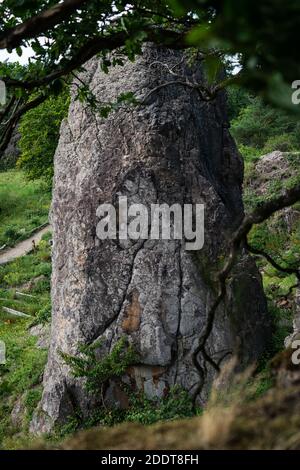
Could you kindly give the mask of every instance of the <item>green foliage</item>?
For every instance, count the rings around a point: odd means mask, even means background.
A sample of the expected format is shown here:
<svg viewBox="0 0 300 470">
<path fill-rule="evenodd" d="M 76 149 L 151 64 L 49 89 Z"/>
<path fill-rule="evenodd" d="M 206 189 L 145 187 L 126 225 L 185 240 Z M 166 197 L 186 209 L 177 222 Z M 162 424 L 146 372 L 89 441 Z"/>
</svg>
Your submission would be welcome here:
<svg viewBox="0 0 300 470">
<path fill-rule="evenodd" d="M 0 266 L 0 321 L 5 319 L 7 315 L 1 308 L 3 306 L 17 310 L 30 315 L 33 317 L 31 321 L 32 324 L 45 323 L 50 320 L 51 313 L 50 290 L 51 262 L 49 255 L 50 253 L 50 247 L 48 244 L 48 260 L 44 262 L 45 248 L 40 248 L 38 244 L 36 252 L 17 259 L 11 263 Z M 16 290 L 20 291 L 27 295 L 20 296 L 16 294 Z"/>
<path fill-rule="evenodd" d="M 228 116 L 230 121 L 237 119 L 241 111 L 248 106 L 251 102 L 251 96 L 248 91 L 241 87 L 236 85 L 234 86 L 229 86 L 227 89 L 227 108 Z"/>
<path fill-rule="evenodd" d="M 87 419 L 83 421 L 79 415 L 71 417 L 67 425 L 58 431 L 59 437 L 69 432 L 74 432 L 77 427 L 84 427 L 86 428 L 97 425 L 104 425 L 111 426 L 125 421 L 130 422 L 138 422 L 144 424 L 151 424 L 158 421 L 176 419 L 182 417 L 189 417 L 194 415 L 192 399 L 186 391 L 177 386 L 170 390 L 168 394 L 163 398 L 159 400 L 149 400 L 142 392 L 133 392 L 126 384 L 120 384 L 129 399 L 128 407 L 124 409 L 101 406 Z M 80 345 L 80 356 L 71 356 L 67 354 L 60 353 L 64 360 L 71 368 L 72 372 L 75 377 L 84 377 L 86 380 L 86 387 L 88 391 L 95 393 L 102 393 L 103 387 L 110 379 L 121 377 L 129 366 L 135 363 L 139 359 L 132 346 L 128 342 L 127 338 L 123 336 L 115 345 L 110 353 L 100 359 L 97 356 L 97 352 L 101 348 L 101 344 L 85 345 Z M 196 412 L 201 413 L 200 409 Z"/>
<path fill-rule="evenodd" d="M 59 442 L 64 439 L 67 435 L 73 434 L 79 429 L 81 421 L 79 416 L 75 415 L 71 416 L 69 416 L 65 424 L 61 425 L 56 425 L 52 433 L 45 436 L 48 441 L 53 442 Z"/>
<path fill-rule="evenodd" d="M 37 277 L 44 276 L 49 278 L 51 273 L 51 264 L 48 262 L 44 262 L 40 260 L 38 253 L 36 254 L 28 255 L 24 260 L 22 256 L 22 258 L 18 258 L 9 265 L 0 265 L 0 283 L 5 286 L 9 286 L 16 287 L 32 279 Z"/>
<path fill-rule="evenodd" d="M 299 238 L 300 222 L 295 218 L 291 231 L 290 229 L 289 231 L 283 214 L 279 214 L 270 221 L 264 223 L 253 227 L 248 237 L 250 244 L 256 248 L 264 250 L 272 256 L 281 266 L 297 268 L 300 260 L 300 247 Z M 271 270 L 275 268 L 270 268 Z"/>
<path fill-rule="evenodd" d="M 260 150 L 253 147 L 242 144 L 240 144 L 238 148 L 245 162 L 256 162 L 262 154 Z"/>
<path fill-rule="evenodd" d="M 266 98 L 283 106 L 296 110 L 291 104 L 291 92 L 290 83 L 300 75 L 297 48 L 290 46 L 297 43 L 299 28 L 299 3 L 295 0 L 279 1 L 263 0 L 259 2 L 248 0 L 226 0 L 219 2 L 208 0 L 188 0 L 155 1 L 145 0 L 130 5 L 125 1 L 112 2 L 96 0 L 89 0 L 53 27 L 52 25 L 43 31 L 33 29 L 29 39 L 23 38 L 22 46 L 30 46 L 35 54 L 25 70 L 10 70 L 5 63 L 0 68 L 0 77 L 16 77 L 23 80 L 39 79 L 53 73 L 53 81 L 45 86 L 49 92 L 57 91 L 61 86 L 61 81 L 54 72 L 62 69 L 71 62 L 76 70 L 80 64 L 80 57 L 87 59 L 82 50 L 92 43 L 94 54 L 99 53 L 104 71 L 111 66 L 112 61 L 109 56 L 110 48 L 118 49 L 117 60 L 122 62 L 127 56 L 131 61 L 140 52 L 142 43 L 151 40 L 167 46 L 175 42 L 176 46 L 186 46 L 187 42 L 203 51 L 221 50 L 224 55 L 231 56 L 239 55 L 241 65 L 244 71 L 243 80 L 244 85 L 252 89 L 261 91 Z M 53 5 L 55 1 L 40 0 L 35 2 L 3 0 L 0 5 L 1 30 L 4 32 Z M 208 54 L 207 60 L 214 75 L 219 55 Z M 27 91 L 17 87 L 14 91 L 17 95 L 26 96 Z M 22 55 L 22 47 L 17 43 L 16 49 L 17 55 Z M 94 38 L 99 39 L 99 47 L 93 43 Z"/>
<path fill-rule="evenodd" d="M 262 396 L 270 390 L 274 385 L 274 378 L 271 370 L 269 364 L 270 353 L 268 353 L 268 356 L 264 358 L 259 365 L 257 374 L 250 378 L 249 383 L 249 390 L 246 397 L 247 401 L 251 400 L 255 400 Z"/>
<path fill-rule="evenodd" d="M 38 324 L 42 324 L 49 323 L 51 318 L 52 307 L 51 304 L 50 299 L 48 302 L 37 311 L 35 315 L 35 319 L 32 325 Z"/>
<path fill-rule="evenodd" d="M 278 150 L 283 152 L 287 152 L 292 151 L 295 149 L 296 140 L 294 136 L 286 133 L 287 134 L 281 134 L 269 137 L 265 144 L 263 148 L 263 154 L 265 154 Z"/>
<path fill-rule="evenodd" d="M 259 258 L 258 263 L 262 273 L 264 290 L 268 299 L 268 310 L 272 320 L 273 328 L 272 341 L 269 348 L 267 360 L 284 348 L 284 340 L 292 332 L 293 306 L 293 288 L 298 283 L 295 274 L 290 275 L 277 270 L 263 258 Z M 287 229 L 284 218 L 281 214 L 274 218 L 270 221 L 254 227 L 250 233 L 249 240 L 251 245 L 267 253 L 283 267 L 298 267 L 300 258 L 300 243 L 294 243 L 295 237 L 299 238 L 300 228 L 299 220 L 294 222 L 294 226 L 290 234 Z"/>
<path fill-rule="evenodd" d="M 128 407 L 125 409 L 100 407 L 94 411 L 89 418 L 82 419 L 79 415 L 70 417 L 65 425 L 58 427 L 53 434 L 48 437 L 51 441 L 60 441 L 69 434 L 72 434 L 79 429 L 88 429 L 95 426 L 113 426 L 125 422 L 140 423 L 146 425 L 150 425 L 159 422 L 166 421 L 170 421 L 202 414 L 202 409 L 198 408 L 194 411 L 192 400 L 188 392 L 177 385 L 172 388 L 163 398 L 157 399 L 149 399 L 141 392 L 136 392 L 130 391 L 124 384 L 123 388 L 128 397 Z"/>
<path fill-rule="evenodd" d="M 97 356 L 97 350 L 101 349 L 101 344 L 97 343 L 90 345 L 80 345 L 79 350 L 80 356 L 72 356 L 61 352 L 61 355 L 64 360 L 71 368 L 74 377 L 82 377 L 86 378 L 86 387 L 88 391 L 100 391 L 105 383 L 111 378 L 121 377 L 125 372 L 128 367 L 136 362 L 138 358 L 133 346 L 128 343 L 127 337 L 122 337 L 114 346 L 110 353 L 100 360 Z"/>
<path fill-rule="evenodd" d="M 269 221 L 254 227 L 250 233 L 248 239 L 252 246 L 269 254 L 278 264 L 284 268 L 290 267 L 295 268 L 299 267 L 300 255 L 300 220 L 296 217 L 291 227 L 287 227 L 284 214 L 279 214 Z M 270 308 L 277 318 L 280 312 L 285 315 L 286 313 L 290 320 L 286 318 L 285 321 L 288 325 L 288 331 L 291 327 L 291 312 L 286 312 L 287 309 L 281 309 L 277 310 L 277 302 L 289 296 L 292 301 L 293 287 L 298 283 L 295 274 L 288 274 L 277 270 L 262 258 L 259 258 L 259 265 L 263 274 L 263 284 L 265 292 L 270 302 Z M 283 331 L 280 341 L 282 346 L 282 337 L 287 336 L 286 331 Z"/>
<path fill-rule="evenodd" d="M 35 411 L 38 404 L 41 399 L 42 395 L 42 387 L 43 386 L 39 385 L 34 388 L 30 389 L 29 389 L 25 395 L 24 399 L 24 403 L 26 410 L 26 418 L 28 423 L 30 423 L 31 418 L 32 420 L 33 412 Z"/>
<path fill-rule="evenodd" d="M 284 341 L 287 336 L 291 333 L 292 329 L 292 322 L 293 314 L 291 310 L 287 308 L 281 308 L 275 304 L 274 300 L 270 300 L 268 304 L 269 311 L 271 315 L 273 322 L 273 333 L 272 342 L 270 350 L 270 357 L 273 356 L 284 348 Z"/>
<path fill-rule="evenodd" d="M 24 176 L 23 172 L 12 170 L 6 172 L 0 173 L 0 246 L 4 245 L 12 246 L 17 242 L 28 238 L 32 230 L 41 225 L 47 221 L 51 197 L 51 193 L 45 188 L 41 181 L 28 182 Z"/>
<path fill-rule="evenodd" d="M 27 176 L 30 180 L 41 178 L 48 184 L 51 185 L 53 174 L 53 158 L 57 146 L 61 121 L 66 116 L 69 105 L 69 93 L 67 89 L 56 96 L 50 96 L 46 101 L 35 108 L 29 111 L 22 117 L 19 129 L 21 137 L 19 142 L 19 146 L 21 153 L 17 163 L 18 167 L 24 170 Z"/>
<path fill-rule="evenodd" d="M 28 426 L 35 408 L 41 397 L 41 382 L 47 356 L 47 351 L 36 347 L 36 338 L 30 334 L 29 329 L 32 324 L 49 322 L 50 310 L 50 278 L 51 268 L 50 259 L 46 262 L 40 259 L 45 248 L 40 252 L 38 245 L 36 252 L 22 257 L 11 263 L 0 266 L 0 339 L 6 343 L 6 357 L 7 361 L 5 365 L 0 365 L 0 448 L 14 448 L 24 444 L 28 445 Z M 22 421 L 16 430 L 12 425 L 10 414 L 18 399 L 24 409 Z M 1 309 L 2 305 L 32 315 L 29 319 L 14 319 L 10 317 Z M 44 272 L 44 277 L 36 282 L 36 277 Z M 28 295 L 17 295 L 16 290 Z M 30 280 L 26 286 L 19 285 Z M 45 238 L 49 238 L 50 234 L 45 234 Z M 50 249 L 48 244 L 48 253 Z"/>
<path fill-rule="evenodd" d="M 233 121 L 233 130 L 239 143 L 239 148 L 245 162 L 244 202 L 247 213 L 252 211 L 263 202 L 275 198 L 287 189 L 296 186 L 300 181 L 298 152 L 286 153 L 283 160 L 266 169 L 266 173 L 260 173 L 255 167 L 256 163 L 262 155 L 277 150 L 288 152 L 297 148 L 299 140 L 299 127 L 296 121 L 284 113 L 267 106 L 260 100 L 251 98 L 251 103 L 241 110 L 238 117 Z M 272 338 L 266 357 L 262 359 L 264 364 L 275 354 L 284 348 L 284 340 L 292 332 L 293 304 L 293 296 L 297 279 L 295 275 L 290 275 L 276 269 L 262 257 L 257 257 L 257 262 L 262 274 L 264 290 L 268 299 L 268 309 L 272 320 L 273 328 Z M 248 237 L 249 245 L 268 254 L 283 268 L 291 267 L 298 268 L 300 260 L 300 220 L 297 214 L 296 205 L 288 217 L 283 211 L 276 214 L 264 223 L 254 226 Z M 266 374 L 257 387 L 254 399 L 272 386 L 272 380 L 270 374 Z"/>
<path fill-rule="evenodd" d="M 36 340 L 27 330 L 30 320 L 19 320 L 14 323 L 5 323 L 0 320 L 0 338 L 6 345 L 7 361 L 5 365 L 0 365 L 0 448 L 6 448 L 6 442 L 16 434 L 16 430 L 12 426 L 10 418 L 10 414 L 17 400 L 24 396 L 25 415 L 23 423 L 17 431 L 19 433 L 28 429 L 28 422 L 40 395 L 40 390 L 38 387 L 41 382 L 44 368 L 46 362 L 47 354 L 46 350 L 37 349 L 35 345 Z"/>
<path fill-rule="evenodd" d="M 208 0 L 188 0 L 170 0 L 175 14 L 184 15 L 192 10 L 199 19 L 199 23 L 191 31 L 188 38 L 190 44 L 205 50 L 207 48 L 218 48 L 232 55 L 241 53 L 241 65 L 244 73 L 242 79 L 243 83 L 253 90 L 262 92 L 266 98 L 276 104 L 297 112 L 297 107 L 293 106 L 291 100 L 291 89 L 290 85 L 300 74 L 296 48 L 292 52 L 290 44 L 295 44 L 299 29 L 300 5 L 296 0 L 289 0 L 283 4 L 281 0 L 264 0 L 257 2 L 249 0 L 226 0 L 219 2 Z M 212 13 L 210 18 L 204 17 L 208 12 Z M 280 24 L 280 32 L 277 31 Z"/>
<path fill-rule="evenodd" d="M 191 417 L 195 415 L 192 400 L 188 392 L 178 386 L 174 386 L 162 399 L 148 399 L 143 393 L 133 392 L 125 389 L 129 398 L 128 409 L 104 408 L 96 410 L 90 418 L 83 423 L 83 427 L 88 428 L 97 425 L 112 426 L 124 422 L 134 422 L 148 425 L 162 421 L 168 421 L 183 418 Z M 201 414 L 202 410 L 199 408 L 196 412 L 197 415 Z"/>
<path fill-rule="evenodd" d="M 165 397 L 160 400 L 150 400 L 141 394 L 133 395 L 130 399 L 130 404 L 129 408 L 126 412 L 125 421 L 136 422 L 144 424 L 152 424 L 159 421 L 162 421 L 178 419 L 184 417 L 190 417 L 195 414 L 191 397 L 190 396 L 187 391 L 178 386 L 174 386 Z M 201 414 L 201 409 L 197 409 L 197 414 Z"/>
<path fill-rule="evenodd" d="M 98 100 L 94 93 L 90 90 L 88 86 L 83 83 L 78 86 L 77 91 L 75 98 L 76 99 L 83 103 L 87 103 L 90 108 L 93 112 L 98 113 L 102 118 L 107 118 L 109 114 L 113 111 L 118 110 L 121 106 L 126 106 L 136 105 L 138 102 L 134 95 L 134 93 L 130 92 L 125 92 L 120 94 L 115 101 L 111 102 L 103 102 Z M 106 73 L 108 72 L 107 65 L 104 69 Z M 103 69 L 103 63 L 102 66 Z"/>
<path fill-rule="evenodd" d="M 300 127 L 297 119 L 280 110 L 273 108 L 262 101 L 259 97 L 254 98 L 250 98 L 250 103 L 241 109 L 238 116 L 232 120 L 231 130 L 239 145 L 243 145 L 257 149 L 262 149 L 266 145 L 272 148 L 272 150 L 279 150 L 282 148 L 276 148 L 275 144 L 282 145 L 282 139 L 287 142 L 286 149 L 291 150 L 298 145 L 300 134 Z M 262 154 L 267 152 L 262 150 Z"/>
</svg>

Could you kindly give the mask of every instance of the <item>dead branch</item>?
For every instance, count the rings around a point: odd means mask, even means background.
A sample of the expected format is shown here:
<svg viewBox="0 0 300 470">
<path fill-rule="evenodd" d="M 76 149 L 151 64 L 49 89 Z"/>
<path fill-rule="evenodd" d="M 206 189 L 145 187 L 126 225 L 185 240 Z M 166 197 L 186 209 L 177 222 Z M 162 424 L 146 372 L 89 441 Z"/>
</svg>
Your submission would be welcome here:
<svg viewBox="0 0 300 470">
<path fill-rule="evenodd" d="M 276 212 L 295 203 L 300 200 L 300 183 L 298 185 L 286 191 L 278 197 L 264 203 L 257 207 L 252 213 L 245 215 L 240 225 L 233 235 L 228 244 L 228 253 L 227 260 L 222 268 L 218 273 L 216 277 L 217 289 L 217 295 L 207 315 L 206 324 L 200 337 L 198 345 L 192 355 L 192 361 L 200 376 L 200 381 L 193 395 L 193 400 L 195 405 L 197 397 L 202 390 L 204 383 L 204 373 L 203 368 L 198 359 L 198 356 L 201 352 L 203 357 L 207 360 L 207 353 L 205 350 L 206 343 L 212 331 L 217 309 L 220 304 L 224 299 L 226 295 L 226 281 L 234 265 L 240 249 L 245 242 L 248 234 L 254 225 L 262 223 L 270 217 Z M 219 368 L 210 358 L 209 363 L 219 372 Z"/>
<path fill-rule="evenodd" d="M 7 123 L 3 134 L 1 139 L 0 146 L 0 159 L 2 154 L 6 148 L 10 140 L 14 130 L 19 121 L 23 114 L 32 109 L 36 107 L 47 99 L 47 94 L 42 94 L 30 101 L 29 101 L 22 106 L 17 109 L 15 113 L 11 117 Z"/>
<path fill-rule="evenodd" d="M 171 69 L 167 65 L 157 61 L 150 64 L 152 65 L 159 64 L 165 66 L 171 75 L 179 77 L 178 79 L 169 81 L 158 85 L 148 92 L 140 103 L 140 104 L 144 104 L 152 94 L 158 91 L 163 88 L 170 86 L 177 85 L 189 88 L 197 91 L 199 95 L 201 100 L 208 102 L 214 99 L 220 91 L 224 89 L 231 84 L 239 82 L 241 79 L 242 74 L 240 73 L 229 77 L 214 85 L 210 87 L 198 82 L 192 82 L 189 80 L 182 77 Z M 180 63 L 173 66 L 176 67 L 181 64 Z"/>
<path fill-rule="evenodd" d="M 211 93 L 209 89 L 198 83 L 194 83 L 187 80 L 186 81 L 180 80 L 172 80 L 158 85 L 148 92 L 141 102 L 139 103 L 141 104 L 145 104 L 149 97 L 154 93 L 158 91 L 163 88 L 174 85 L 177 85 L 187 87 L 192 89 L 198 92 L 200 96 L 200 98 L 204 101 L 209 101 L 213 99 L 214 97 Z"/>
</svg>

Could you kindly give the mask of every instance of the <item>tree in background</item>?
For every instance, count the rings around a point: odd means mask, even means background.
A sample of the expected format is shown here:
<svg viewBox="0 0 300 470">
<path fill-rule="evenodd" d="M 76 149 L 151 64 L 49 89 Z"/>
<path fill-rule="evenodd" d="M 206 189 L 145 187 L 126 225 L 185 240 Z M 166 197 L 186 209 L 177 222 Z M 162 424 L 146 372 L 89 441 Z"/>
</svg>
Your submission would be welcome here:
<svg viewBox="0 0 300 470">
<path fill-rule="evenodd" d="M 62 120 L 67 114 L 69 103 L 69 91 L 66 89 L 56 96 L 51 96 L 45 101 L 37 107 L 29 111 L 22 117 L 19 128 L 21 136 L 19 143 L 19 147 L 21 151 L 21 155 L 17 163 L 18 167 L 24 170 L 29 179 L 41 178 L 51 185 L 53 174 L 53 159 L 56 147 L 58 142 L 60 125 Z"/>
<path fill-rule="evenodd" d="M 299 123 L 297 118 L 282 110 L 278 109 L 266 104 L 258 97 L 254 97 L 240 90 L 239 93 L 229 94 L 229 104 L 232 100 L 231 108 L 236 111 L 231 113 L 233 117 L 231 125 L 232 132 L 242 152 L 247 154 L 247 150 L 251 153 L 256 153 L 261 155 L 275 150 L 290 151 L 299 149 L 300 131 Z"/>
</svg>

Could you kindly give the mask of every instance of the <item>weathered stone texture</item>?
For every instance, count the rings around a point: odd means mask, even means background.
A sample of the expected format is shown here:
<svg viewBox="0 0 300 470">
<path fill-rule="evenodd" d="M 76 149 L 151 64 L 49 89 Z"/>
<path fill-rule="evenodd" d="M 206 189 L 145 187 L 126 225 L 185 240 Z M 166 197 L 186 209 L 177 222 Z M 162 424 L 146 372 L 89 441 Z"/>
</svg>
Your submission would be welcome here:
<svg viewBox="0 0 300 470">
<path fill-rule="evenodd" d="M 87 106 L 72 99 L 68 118 L 62 125 L 60 139 L 55 158 L 55 180 L 52 213 L 54 240 L 52 291 L 53 309 L 52 336 L 48 363 L 44 379 L 44 392 L 40 411 L 33 420 L 32 431 L 44 431 L 65 418 L 77 406 L 85 415 L 94 404 L 92 399 L 87 397 L 81 381 L 73 379 L 68 368 L 59 356 L 59 350 L 75 355 L 80 342 L 90 343 L 101 338 L 102 348 L 99 354 L 106 354 L 121 336 L 127 335 L 140 355 L 140 363 L 130 368 L 124 380 L 145 391 L 148 396 L 163 396 L 172 385 L 178 384 L 192 392 L 199 379 L 198 374 L 192 364 L 191 356 L 205 322 L 206 315 L 215 294 L 211 279 L 212 271 L 217 267 L 226 235 L 230 235 L 241 219 L 243 212 L 241 195 L 242 163 L 228 129 L 224 93 L 210 103 L 202 102 L 196 90 L 178 85 L 161 87 L 149 95 L 144 105 L 133 108 L 123 107 L 105 119 L 95 116 Z M 127 196 L 129 203 L 136 202 L 149 206 L 153 203 L 205 203 L 205 245 L 200 252 L 185 251 L 182 241 L 142 240 L 131 242 L 111 240 L 100 241 L 96 236 L 96 210 L 100 203 L 116 202 L 119 195 Z M 219 308 L 215 326 L 207 346 L 208 351 L 217 362 L 227 351 L 238 352 L 241 363 L 248 363 L 256 359 L 264 349 L 268 325 L 265 300 L 259 275 L 251 259 L 245 256 L 240 261 L 231 280 L 226 301 Z M 90 61 L 81 77 L 102 102 L 114 101 L 121 92 L 134 91 L 141 99 L 157 86 L 174 79 L 167 69 L 178 64 L 176 71 L 192 80 L 202 80 L 201 70 L 189 67 L 182 53 L 158 48 L 148 45 L 136 62 L 112 68 L 107 76 L 102 72 L 97 58 Z M 111 383 L 106 398 L 120 403 L 118 384 Z M 213 375 L 210 364 L 206 364 L 207 380 L 200 401 L 205 400 Z"/>
</svg>

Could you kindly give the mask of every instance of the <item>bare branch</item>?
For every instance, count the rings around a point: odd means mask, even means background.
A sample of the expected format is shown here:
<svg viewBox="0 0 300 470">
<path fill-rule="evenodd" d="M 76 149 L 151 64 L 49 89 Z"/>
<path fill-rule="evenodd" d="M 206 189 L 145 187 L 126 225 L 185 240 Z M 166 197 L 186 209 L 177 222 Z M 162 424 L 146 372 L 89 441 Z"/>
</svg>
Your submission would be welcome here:
<svg viewBox="0 0 300 470">
<path fill-rule="evenodd" d="M 184 80 L 172 80 L 158 85 L 148 92 L 141 102 L 140 103 L 140 104 L 144 104 L 152 94 L 158 91 L 163 88 L 174 85 L 178 85 L 186 87 L 193 89 L 199 93 L 200 97 L 203 101 L 209 101 L 213 99 L 215 97 L 211 94 L 210 90 L 201 84 L 197 83 L 194 83 L 187 80 L 183 81 Z"/>
<path fill-rule="evenodd" d="M 240 72 L 233 76 L 231 76 L 220 82 L 211 87 L 203 85 L 203 83 L 196 82 L 192 82 L 185 78 L 174 72 L 174 68 L 179 66 L 181 62 L 175 65 L 172 69 L 167 66 L 169 65 L 156 61 L 151 64 L 152 65 L 159 64 L 165 67 L 171 75 L 178 77 L 178 79 L 169 81 L 158 85 L 156 87 L 149 91 L 140 103 L 140 104 L 144 104 L 151 95 L 156 92 L 165 87 L 174 85 L 178 85 L 193 89 L 197 91 L 200 97 L 200 99 L 207 102 L 213 100 L 220 91 L 224 89 L 228 86 L 241 80 L 242 73 Z M 203 54 L 202 61 L 205 57 Z"/>
<path fill-rule="evenodd" d="M 11 110 L 14 105 L 16 100 L 16 96 L 12 96 L 10 100 L 9 101 L 8 105 L 0 112 L 0 123 L 8 116 Z"/>
<path fill-rule="evenodd" d="M 12 135 L 15 128 L 18 123 L 21 116 L 31 109 L 36 107 L 47 99 L 47 95 L 43 94 L 30 101 L 26 103 L 18 109 L 16 111 L 11 117 L 7 123 L 4 133 L 1 140 L 0 147 L 0 159 L 2 153 L 6 148 L 10 140 Z"/>
<path fill-rule="evenodd" d="M 226 293 L 226 281 L 235 263 L 239 251 L 253 225 L 262 223 L 270 217 L 276 212 L 295 203 L 300 200 L 300 183 L 298 185 L 286 191 L 278 197 L 264 203 L 259 206 L 249 215 L 245 215 L 243 220 L 229 242 L 228 255 L 226 263 L 216 276 L 216 280 L 218 288 L 218 293 L 208 313 L 204 329 L 199 339 L 198 345 L 194 351 L 192 357 L 193 363 L 200 376 L 200 381 L 194 393 L 193 399 L 195 404 L 198 395 L 202 390 L 204 383 L 204 373 L 202 365 L 198 362 L 198 356 L 201 352 L 205 360 L 207 358 L 207 354 L 205 350 L 206 343 L 212 331 L 217 309 L 225 297 Z M 208 362 L 218 371 L 220 369 L 211 361 Z"/>
</svg>

